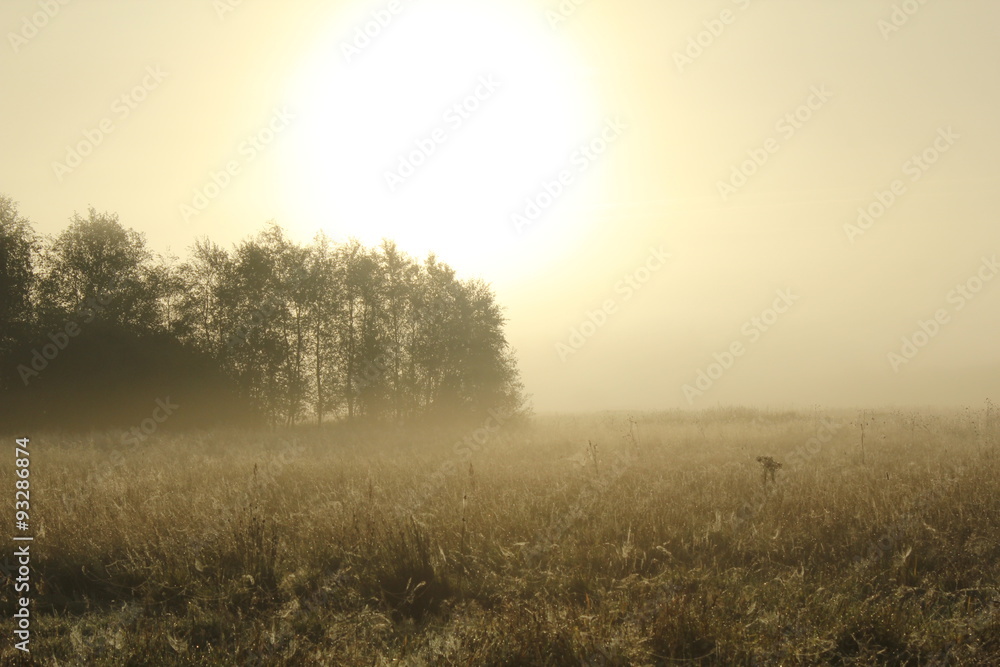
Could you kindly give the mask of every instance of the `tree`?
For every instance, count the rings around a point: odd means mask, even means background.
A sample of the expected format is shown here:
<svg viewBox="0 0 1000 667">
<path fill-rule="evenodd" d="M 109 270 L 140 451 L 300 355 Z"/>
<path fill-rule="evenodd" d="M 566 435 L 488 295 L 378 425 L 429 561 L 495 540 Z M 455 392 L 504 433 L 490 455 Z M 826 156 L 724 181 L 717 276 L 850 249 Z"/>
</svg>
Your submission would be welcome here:
<svg viewBox="0 0 1000 667">
<path fill-rule="evenodd" d="M 147 249 L 144 236 L 121 225 L 117 214 L 99 213 L 91 207 L 87 219 L 75 214 L 69 227 L 57 237 L 44 255 L 45 270 L 40 282 L 40 294 L 46 319 L 53 326 L 68 314 L 92 307 L 95 300 L 101 303 L 100 316 L 103 321 L 134 332 L 151 332 L 159 329 L 162 321 L 160 297 L 156 290 L 155 272 L 152 253 Z"/>
<path fill-rule="evenodd" d="M 465 357 L 461 361 L 463 394 L 469 409 L 474 412 L 484 412 L 492 408 L 497 409 L 518 410 L 523 402 L 522 387 L 517 370 L 515 356 L 506 339 L 504 332 L 506 321 L 490 287 L 482 281 L 471 281 L 463 284 L 469 311 L 466 328 L 463 333 L 467 344 Z"/>
<path fill-rule="evenodd" d="M 230 258 L 227 252 L 206 238 L 198 239 L 190 249 L 191 258 L 178 268 L 177 277 L 182 286 L 176 316 L 172 321 L 176 335 L 200 349 L 216 356 L 220 356 L 230 340 L 223 337 L 223 316 L 220 291 L 223 280 L 230 269 Z M 237 331 L 230 334 L 235 337 L 243 332 Z"/>
<path fill-rule="evenodd" d="M 35 283 L 34 268 L 34 258 L 38 250 L 38 239 L 31 227 L 30 222 L 19 214 L 17 204 L 8 197 L 0 195 L 0 359 L 6 359 L 20 340 L 26 336 L 34 319 L 31 294 Z"/>
<path fill-rule="evenodd" d="M 249 420 L 248 405 L 270 425 L 289 425 L 313 418 L 321 425 L 327 415 L 354 419 L 402 421 L 429 415 L 483 413 L 490 409 L 517 409 L 523 400 L 514 358 L 503 334 L 505 320 L 488 284 L 457 279 L 454 270 L 431 255 L 420 265 L 386 239 L 378 248 L 366 248 L 355 240 L 337 244 L 321 233 L 305 247 L 291 240 L 274 222 L 228 252 L 206 239 L 197 239 L 186 262 L 151 254 L 142 235 L 122 226 L 117 215 L 90 209 L 86 218 L 75 213 L 64 232 L 41 244 L 10 198 L 0 197 L 0 369 L 7 392 L 2 404 L 15 411 L 33 407 L 41 420 L 58 419 L 59 405 L 78 405 L 75 424 L 115 423 L 142 409 L 152 388 L 171 388 L 207 413 L 192 419 L 204 424 L 214 404 L 203 396 L 220 396 L 214 407 Z M 58 356 L 40 356 L 39 349 L 58 349 Z M 95 414 L 101 404 L 109 405 L 105 415 Z"/>
<path fill-rule="evenodd" d="M 337 345 L 337 322 L 341 320 L 343 312 L 343 295 L 344 271 L 338 260 L 337 252 L 330 239 L 324 234 L 320 233 L 309 248 L 305 289 L 312 332 L 312 365 L 313 373 L 312 384 L 315 396 L 314 405 L 317 424 L 322 424 L 325 413 L 337 408 L 340 403 L 336 398 L 342 392 L 338 382 Z"/>
<path fill-rule="evenodd" d="M 307 389 L 306 355 L 310 330 L 309 317 L 311 313 L 309 306 L 308 250 L 290 241 L 278 225 L 273 223 L 257 237 L 260 248 L 271 256 L 273 269 L 268 298 L 279 306 L 273 320 L 280 329 L 283 351 L 282 385 L 277 389 L 281 392 L 281 412 L 286 423 L 291 425 L 301 418 L 304 412 Z"/>
<path fill-rule="evenodd" d="M 416 387 L 412 377 L 413 365 L 409 354 L 414 328 L 410 326 L 412 318 L 412 297 L 420 276 L 419 266 L 408 256 L 400 252 L 392 241 L 384 240 L 379 250 L 380 270 L 384 276 L 385 356 L 376 370 L 384 377 L 391 396 L 391 410 L 393 418 L 398 420 L 413 412 L 413 404 L 408 398 Z"/>
<path fill-rule="evenodd" d="M 455 271 L 441 262 L 432 254 L 424 263 L 420 284 L 414 299 L 415 333 L 413 350 L 418 379 L 418 393 L 422 398 L 421 410 L 432 412 L 449 412 L 458 408 L 458 392 L 457 355 L 462 344 L 460 313 L 461 286 L 455 279 Z"/>
<path fill-rule="evenodd" d="M 219 289 L 219 295 L 224 336 L 229 342 L 221 354 L 224 367 L 236 378 L 245 395 L 265 413 L 270 423 L 277 424 L 280 420 L 284 390 L 287 385 L 284 376 L 288 355 L 288 343 L 284 331 L 287 318 L 287 304 L 277 288 L 277 259 L 270 249 L 255 239 L 242 242 L 235 250 Z"/>
<path fill-rule="evenodd" d="M 148 276 L 149 287 L 158 299 L 158 311 L 162 319 L 157 323 L 157 330 L 173 333 L 177 337 L 181 313 L 181 306 L 186 295 L 185 289 L 187 285 L 178 262 L 179 258 L 174 255 L 162 255 L 158 254 Z"/>
</svg>

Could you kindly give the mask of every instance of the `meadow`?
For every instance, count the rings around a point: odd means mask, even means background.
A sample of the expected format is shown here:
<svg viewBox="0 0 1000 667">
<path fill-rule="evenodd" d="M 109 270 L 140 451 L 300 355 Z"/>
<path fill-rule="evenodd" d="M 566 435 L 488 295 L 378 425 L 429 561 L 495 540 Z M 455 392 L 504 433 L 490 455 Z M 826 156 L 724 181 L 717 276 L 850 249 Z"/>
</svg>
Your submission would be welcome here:
<svg viewBox="0 0 1000 667">
<path fill-rule="evenodd" d="M 739 665 L 1000 665 L 1000 423 L 990 402 L 964 410 L 766 411 L 745 409 L 537 416 L 487 432 L 476 424 L 412 428 L 303 428 L 271 432 L 158 433 L 136 446 L 123 445 L 122 433 L 32 435 L 32 663 L 43 665 Z M 5 577 L 2 664 L 30 664 L 12 645 L 12 582 Z M 782 464 L 771 481 L 758 458 L 767 456 Z M 0 488 L 13 489 L 13 466 L 0 469 Z"/>
</svg>

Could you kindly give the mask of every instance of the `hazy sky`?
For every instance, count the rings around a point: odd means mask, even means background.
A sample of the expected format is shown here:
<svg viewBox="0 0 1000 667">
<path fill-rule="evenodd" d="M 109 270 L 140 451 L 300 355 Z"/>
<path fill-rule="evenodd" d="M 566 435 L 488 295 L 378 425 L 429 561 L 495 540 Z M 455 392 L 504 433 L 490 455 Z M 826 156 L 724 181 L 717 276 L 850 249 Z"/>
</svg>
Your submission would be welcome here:
<svg viewBox="0 0 1000 667">
<path fill-rule="evenodd" d="M 353 235 L 372 245 L 387 236 L 418 258 L 433 250 L 462 274 L 491 282 L 510 319 L 508 331 L 536 409 L 700 407 L 736 403 L 771 406 L 971 403 L 1000 395 L 1000 296 L 998 212 L 1000 5 L 993 0 L 884 2 L 879 0 L 722 0 L 717 2 L 452 0 L 354 2 L 231 0 L 6 0 L 0 5 L 2 106 L 0 188 L 43 233 L 56 233 L 88 206 L 120 213 L 123 223 L 145 233 L 153 250 L 183 255 L 198 235 L 230 247 L 274 218 L 303 243 L 320 229 L 339 240 Z"/>
</svg>

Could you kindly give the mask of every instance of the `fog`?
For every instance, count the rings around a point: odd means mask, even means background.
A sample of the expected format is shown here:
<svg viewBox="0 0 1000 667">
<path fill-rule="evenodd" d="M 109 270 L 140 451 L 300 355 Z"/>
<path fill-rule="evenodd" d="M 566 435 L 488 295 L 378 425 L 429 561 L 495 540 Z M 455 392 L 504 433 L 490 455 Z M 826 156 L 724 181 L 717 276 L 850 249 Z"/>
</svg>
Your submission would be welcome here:
<svg viewBox="0 0 1000 667">
<path fill-rule="evenodd" d="M 987 0 L 957 3 L 750 1 L 699 3 L 628 2 L 332 3 L 308 0 L 279 4 L 198 1 L 69 3 L 53 10 L 20 0 L 0 5 L 6 36 L 0 80 L 5 96 L 0 187 L 43 234 L 55 234 L 88 206 L 116 212 L 158 252 L 181 254 L 201 235 L 227 247 L 275 220 L 305 243 L 317 232 L 374 243 L 389 237 L 416 258 L 433 252 L 467 278 L 480 277 L 495 288 L 527 393 L 537 411 L 703 407 L 727 404 L 763 406 L 978 405 L 1000 389 L 1000 293 L 996 191 L 1000 147 L 997 25 L 1000 6 Z"/>
</svg>

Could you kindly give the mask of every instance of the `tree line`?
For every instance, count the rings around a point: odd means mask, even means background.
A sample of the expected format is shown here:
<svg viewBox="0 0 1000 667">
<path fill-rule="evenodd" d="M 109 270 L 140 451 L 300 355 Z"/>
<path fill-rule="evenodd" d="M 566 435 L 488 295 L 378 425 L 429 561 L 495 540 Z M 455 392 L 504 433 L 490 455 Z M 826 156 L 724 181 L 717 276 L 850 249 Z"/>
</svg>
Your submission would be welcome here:
<svg viewBox="0 0 1000 667">
<path fill-rule="evenodd" d="M 75 213 L 66 229 L 52 238 L 40 237 L 10 198 L 0 195 L 0 380 L 3 399 L 0 412 L 49 424 L 94 425 L 132 420 L 168 390 L 192 423 L 257 420 L 275 425 L 350 419 L 407 421 L 426 417 L 485 414 L 490 409 L 517 412 L 525 403 L 515 360 L 504 333 L 505 318 L 489 285 L 479 280 L 463 280 L 433 255 L 418 263 L 388 240 L 371 249 L 354 240 L 335 242 L 321 232 L 307 245 L 296 243 L 274 222 L 228 250 L 205 238 L 197 239 L 184 260 L 151 252 L 143 235 L 122 225 L 117 214 L 89 210 L 87 217 Z"/>
</svg>

